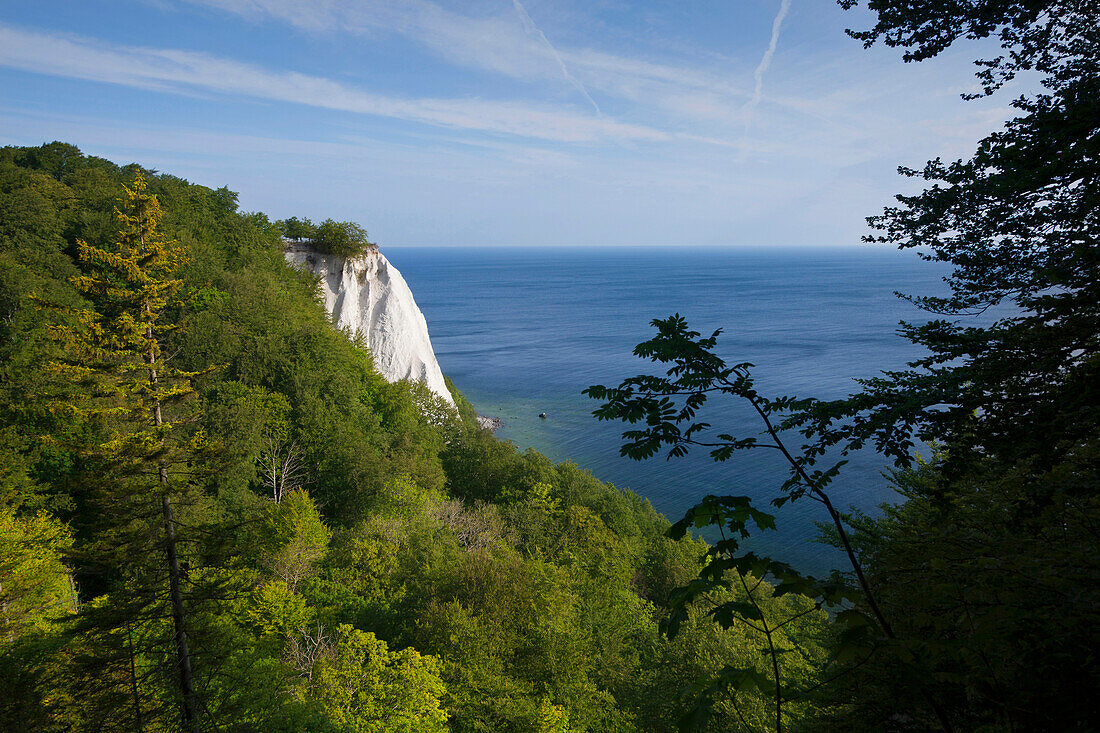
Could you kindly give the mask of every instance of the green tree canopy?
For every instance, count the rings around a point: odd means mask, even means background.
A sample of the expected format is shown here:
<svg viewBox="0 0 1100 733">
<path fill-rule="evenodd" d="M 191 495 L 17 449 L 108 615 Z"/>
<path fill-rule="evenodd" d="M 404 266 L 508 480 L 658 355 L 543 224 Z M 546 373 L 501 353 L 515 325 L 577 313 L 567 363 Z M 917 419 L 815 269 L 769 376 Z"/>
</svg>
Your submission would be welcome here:
<svg viewBox="0 0 1100 733">
<path fill-rule="evenodd" d="M 320 252 L 346 258 L 356 257 L 376 246 L 368 240 L 366 231 L 355 222 L 338 222 L 331 219 L 327 219 L 316 227 L 316 232 L 311 241 L 314 248 Z"/>
<path fill-rule="evenodd" d="M 930 352 L 907 369 L 864 381 L 865 392 L 850 400 L 817 405 L 805 425 L 831 443 L 856 444 L 872 439 L 897 460 L 907 461 L 914 438 L 951 444 L 945 460 L 956 466 L 981 455 L 1008 461 L 1019 455 L 1044 456 L 1049 466 L 1097 432 L 1100 373 L 1100 73 L 1100 5 L 1074 0 L 971 2 L 872 0 L 867 6 L 879 14 L 874 28 L 852 34 L 869 45 L 878 40 L 905 49 L 906 61 L 931 58 L 961 38 L 998 37 L 1005 55 L 978 62 L 985 95 L 994 93 L 1006 80 L 1022 72 L 1038 72 L 1042 91 L 1011 102 L 1020 115 L 981 141 L 971 160 L 931 161 L 921 169 L 901 168 L 901 174 L 931 183 L 923 193 L 897 197 L 900 204 L 869 220 L 878 233 L 868 240 L 919 251 L 923 258 L 952 265 L 947 297 L 910 296 L 916 304 L 945 318 L 903 326 L 904 335 Z M 985 328 L 959 320 L 967 315 L 989 311 L 999 316 Z"/>
<path fill-rule="evenodd" d="M 317 235 L 317 228 L 310 219 L 304 218 L 300 220 L 296 217 L 291 217 L 278 223 L 282 234 L 285 238 L 297 241 L 304 239 L 311 240 Z"/>
<path fill-rule="evenodd" d="M 76 611 L 76 600 L 70 572 L 63 560 L 72 543 L 71 532 L 44 511 L 22 517 L 9 507 L 0 506 L 0 647 L 31 630 L 45 631 L 50 621 Z"/>
<path fill-rule="evenodd" d="M 319 704 L 340 733 L 442 733 L 447 730 L 447 714 L 440 702 L 446 688 L 440 678 L 441 664 L 436 658 L 422 655 L 412 648 L 394 652 L 373 634 L 341 624 L 337 629 L 331 650 L 317 662 L 308 696 Z"/>
</svg>

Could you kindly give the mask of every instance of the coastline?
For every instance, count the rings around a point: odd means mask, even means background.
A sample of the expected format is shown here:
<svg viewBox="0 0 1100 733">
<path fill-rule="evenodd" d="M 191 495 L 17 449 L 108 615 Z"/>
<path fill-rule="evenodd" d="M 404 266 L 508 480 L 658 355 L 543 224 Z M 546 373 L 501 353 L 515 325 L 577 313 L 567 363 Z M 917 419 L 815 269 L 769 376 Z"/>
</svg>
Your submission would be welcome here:
<svg viewBox="0 0 1100 733">
<path fill-rule="evenodd" d="M 503 420 L 498 417 L 492 417 L 479 414 L 478 413 L 477 418 L 478 425 L 482 428 L 494 433 L 504 425 Z"/>
</svg>

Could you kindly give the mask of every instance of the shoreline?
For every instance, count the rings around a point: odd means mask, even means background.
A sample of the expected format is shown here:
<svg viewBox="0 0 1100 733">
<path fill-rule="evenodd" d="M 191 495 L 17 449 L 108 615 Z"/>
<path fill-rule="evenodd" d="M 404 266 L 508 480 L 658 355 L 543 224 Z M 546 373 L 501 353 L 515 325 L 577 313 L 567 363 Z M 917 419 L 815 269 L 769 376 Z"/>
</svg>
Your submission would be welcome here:
<svg viewBox="0 0 1100 733">
<path fill-rule="evenodd" d="M 479 414 L 477 416 L 477 422 L 480 427 L 494 433 L 499 429 L 503 427 L 503 420 L 498 417 L 491 417 Z"/>
</svg>

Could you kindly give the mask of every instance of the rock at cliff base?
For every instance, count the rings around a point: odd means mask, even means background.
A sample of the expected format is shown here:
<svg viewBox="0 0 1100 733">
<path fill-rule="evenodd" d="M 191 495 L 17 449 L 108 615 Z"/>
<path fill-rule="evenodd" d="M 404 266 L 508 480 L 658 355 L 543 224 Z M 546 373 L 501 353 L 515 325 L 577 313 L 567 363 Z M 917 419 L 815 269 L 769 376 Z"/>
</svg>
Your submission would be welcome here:
<svg viewBox="0 0 1100 733">
<path fill-rule="evenodd" d="M 478 414 L 477 417 L 477 424 L 483 429 L 489 430 L 493 432 L 503 427 L 503 420 L 498 417 L 491 417 Z"/>
</svg>

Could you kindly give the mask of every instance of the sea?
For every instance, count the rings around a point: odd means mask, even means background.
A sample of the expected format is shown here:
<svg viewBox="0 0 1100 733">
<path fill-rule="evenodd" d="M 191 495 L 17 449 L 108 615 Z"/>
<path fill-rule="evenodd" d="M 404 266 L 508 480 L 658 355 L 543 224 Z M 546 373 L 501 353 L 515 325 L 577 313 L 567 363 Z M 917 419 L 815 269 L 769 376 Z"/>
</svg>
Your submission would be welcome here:
<svg viewBox="0 0 1100 733">
<path fill-rule="evenodd" d="M 661 373 L 660 366 L 633 356 L 633 347 L 656 333 L 650 321 L 680 313 L 692 328 L 705 334 L 721 329 L 717 351 L 728 363 L 751 362 L 759 393 L 838 399 L 859 389 L 854 380 L 903 367 L 923 351 L 897 334 L 900 320 L 927 320 L 927 315 L 895 293 L 944 294 L 944 266 L 920 260 L 917 254 L 867 245 L 849 248 L 538 247 L 392 247 L 385 253 L 407 280 L 424 315 L 440 366 L 481 414 L 503 420 L 497 435 L 523 449 L 531 447 L 556 461 L 571 460 L 600 479 L 637 493 L 674 522 L 707 493 L 750 496 L 762 510 L 778 495 L 788 470 L 775 450 L 744 451 L 718 464 L 701 448 L 682 458 L 635 461 L 621 456 L 623 423 L 597 421 L 591 414 L 599 403 L 581 394 L 590 384 L 617 385 L 627 376 Z M 846 565 L 840 552 L 819 541 L 819 523 L 828 520 L 823 507 L 808 498 L 774 509 L 776 530 L 755 533 L 744 545 L 818 576 Z M 889 480 L 890 462 L 869 449 L 852 456 L 829 490 L 835 506 L 877 514 L 883 505 L 900 501 Z M 727 398 L 712 401 L 700 416 L 720 432 L 743 436 L 759 435 L 763 425 L 745 404 Z M 788 438 L 798 448 L 800 435 Z"/>
</svg>

